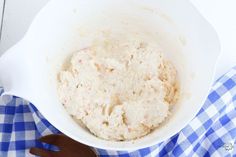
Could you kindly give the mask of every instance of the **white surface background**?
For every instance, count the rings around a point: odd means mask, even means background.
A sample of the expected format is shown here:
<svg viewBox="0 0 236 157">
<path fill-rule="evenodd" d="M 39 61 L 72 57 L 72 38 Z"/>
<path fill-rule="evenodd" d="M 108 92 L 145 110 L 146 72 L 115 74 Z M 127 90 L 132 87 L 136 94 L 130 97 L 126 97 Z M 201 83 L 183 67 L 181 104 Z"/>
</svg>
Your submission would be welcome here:
<svg viewBox="0 0 236 157">
<path fill-rule="evenodd" d="M 206 18 L 212 24 L 216 30 L 220 38 L 222 46 L 222 54 L 218 63 L 217 68 L 216 78 L 223 74 L 232 67 L 236 65 L 236 0 L 191 0 L 195 5 Z M 28 27 L 35 15 L 49 0 L 6 0 L 5 15 L 4 17 L 2 39 L 0 45 L 0 54 L 4 53 L 6 50 L 22 38 Z M 3 4 L 3 0 L 0 0 L 0 13 Z"/>
<path fill-rule="evenodd" d="M 1 25 L 1 21 L 2 23 L 1 17 L 2 19 L 2 15 L 3 11 L 2 13 L 4 0 L 0 0 L 0 27 Z"/>
</svg>

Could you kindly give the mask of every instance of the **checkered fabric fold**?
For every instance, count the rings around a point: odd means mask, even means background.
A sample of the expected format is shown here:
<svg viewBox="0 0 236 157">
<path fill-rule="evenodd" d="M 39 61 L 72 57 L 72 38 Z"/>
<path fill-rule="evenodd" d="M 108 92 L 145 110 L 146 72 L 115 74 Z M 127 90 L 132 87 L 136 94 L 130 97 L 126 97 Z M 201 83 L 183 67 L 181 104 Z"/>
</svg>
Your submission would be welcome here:
<svg viewBox="0 0 236 157">
<path fill-rule="evenodd" d="M 236 156 L 236 96 L 236 66 L 215 82 L 209 95 L 202 108 L 194 119 L 180 132 L 164 142 L 157 144 L 151 147 L 129 152 L 122 151 L 112 151 L 97 149 L 97 151 L 101 157 L 173 157 L 184 157 L 189 156 L 196 157 L 211 156 L 220 157 L 225 156 L 227 157 Z M 2 96 L 0 99 L 0 157 L 20 157 L 31 156 L 27 150 L 31 147 L 39 147 L 49 149 L 51 149 L 51 146 L 40 143 L 36 139 L 42 136 L 54 133 L 59 133 L 59 131 L 50 124 L 39 112 L 33 105 L 23 99 L 11 96 Z M 2 93 L 4 89 L 1 89 L 0 93 Z"/>
</svg>

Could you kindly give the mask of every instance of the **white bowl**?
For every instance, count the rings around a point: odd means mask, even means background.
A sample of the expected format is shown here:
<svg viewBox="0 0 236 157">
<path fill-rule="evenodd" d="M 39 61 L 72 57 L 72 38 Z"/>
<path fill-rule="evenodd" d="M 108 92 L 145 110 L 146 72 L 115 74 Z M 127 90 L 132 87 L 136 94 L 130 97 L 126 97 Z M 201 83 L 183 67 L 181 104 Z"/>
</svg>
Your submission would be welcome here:
<svg viewBox="0 0 236 157">
<path fill-rule="evenodd" d="M 0 60 L 0 78 L 5 90 L 5 94 L 9 94 L 25 98 L 34 104 L 49 122 L 65 134 L 78 141 L 91 146 L 104 149 L 119 150 L 132 150 L 147 147 L 163 141 L 167 139 L 178 132 L 191 121 L 200 109 L 207 95 L 213 79 L 216 64 L 220 51 L 220 46 L 218 38 L 214 30 L 192 5 L 188 0 L 180 0 L 176 1 L 170 0 L 75 0 L 51 0 L 40 12 L 37 16 L 23 39 L 3 55 Z M 62 63 L 69 54 L 77 50 L 88 46 L 94 38 L 100 38 L 99 31 L 107 29 L 128 33 L 133 31 L 137 31 L 160 44 L 166 55 L 176 66 L 180 77 L 181 87 L 181 101 L 174 107 L 172 116 L 163 125 L 145 137 L 133 141 L 123 142 L 115 142 L 103 140 L 94 136 L 87 130 L 76 124 L 63 108 L 58 99 L 56 89 L 56 75 Z"/>
</svg>

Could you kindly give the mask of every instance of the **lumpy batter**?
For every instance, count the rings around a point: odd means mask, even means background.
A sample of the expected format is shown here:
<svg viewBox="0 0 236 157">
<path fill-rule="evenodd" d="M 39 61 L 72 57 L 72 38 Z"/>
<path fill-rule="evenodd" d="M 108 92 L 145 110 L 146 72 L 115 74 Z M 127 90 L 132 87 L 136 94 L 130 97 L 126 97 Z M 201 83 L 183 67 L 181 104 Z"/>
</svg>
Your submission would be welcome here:
<svg viewBox="0 0 236 157">
<path fill-rule="evenodd" d="M 166 118 L 170 113 L 170 107 L 178 101 L 178 86 L 177 72 L 175 68 L 164 56 L 160 47 L 156 45 L 139 41 L 132 41 L 120 42 L 115 40 L 113 41 L 104 41 L 87 48 L 74 53 L 67 67 L 61 70 L 58 75 L 58 91 L 60 100 L 67 110 L 75 119 L 80 121 L 85 126 L 95 135 L 103 139 L 115 141 L 131 140 L 145 136 L 158 127 Z"/>
</svg>

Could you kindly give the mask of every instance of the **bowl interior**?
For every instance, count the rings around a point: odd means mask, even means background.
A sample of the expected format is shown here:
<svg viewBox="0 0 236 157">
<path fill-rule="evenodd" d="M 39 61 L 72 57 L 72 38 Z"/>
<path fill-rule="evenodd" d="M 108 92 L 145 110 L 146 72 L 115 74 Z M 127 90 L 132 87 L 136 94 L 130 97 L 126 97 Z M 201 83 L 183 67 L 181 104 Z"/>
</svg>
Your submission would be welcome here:
<svg viewBox="0 0 236 157">
<path fill-rule="evenodd" d="M 219 42 L 216 34 L 212 28 L 200 15 L 190 3 L 186 0 L 173 1 L 171 0 L 142 0 L 138 1 L 126 0 L 113 1 L 107 0 L 69 0 L 52 0 L 48 4 L 38 15 L 32 24 L 24 39 L 18 44 L 23 52 L 15 61 L 22 65 L 24 77 L 19 79 L 12 79 L 12 84 L 27 84 L 24 88 L 12 85 L 8 92 L 27 99 L 32 102 L 49 121 L 62 132 L 76 140 L 94 147 L 117 150 L 131 150 L 146 147 L 165 140 L 179 131 L 196 115 L 203 103 L 206 97 L 213 78 L 216 61 L 219 54 Z M 107 34 L 106 32 L 110 32 L 114 37 L 121 38 L 143 38 L 148 41 L 158 43 L 163 49 L 165 54 L 174 64 L 177 68 L 180 80 L 181 90 L 181 98 L 179 102 L 173 109 L 173 113 L 170 117 L 162 126 L 143 138 L 132 141 L 124 142 L 113 142 L 100 139 L 94 136 L 87 130 L 77 125 L 67 113 L 58 100 L 56 88 L 56 83 L 57 73 L 70 54 L 78 50 L 89 46 L 95 40 L 106 38 Z M 10 76 L 14 77 L 15 73 Z"/>
</svg>

